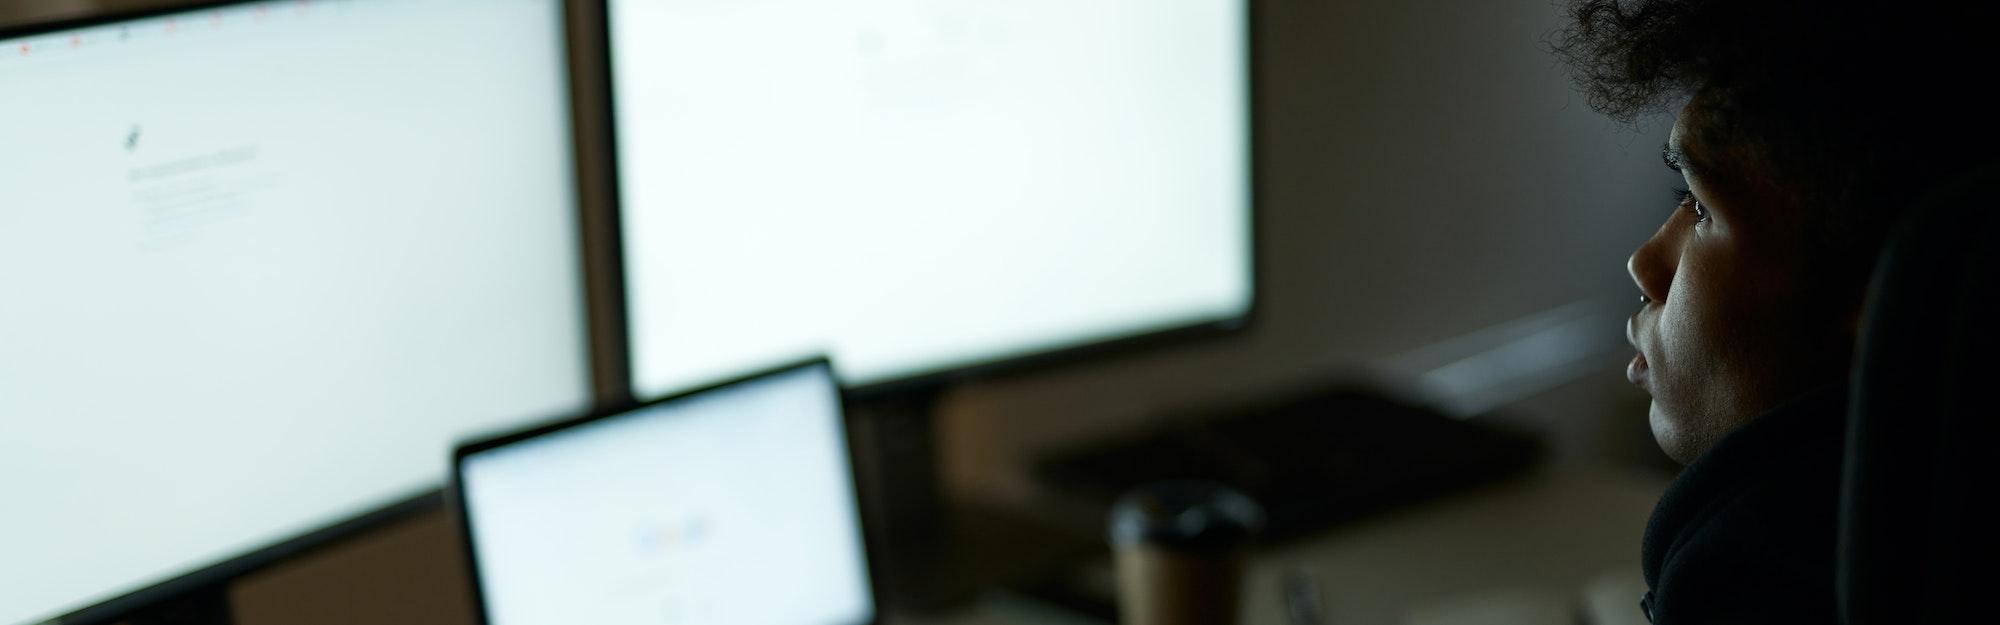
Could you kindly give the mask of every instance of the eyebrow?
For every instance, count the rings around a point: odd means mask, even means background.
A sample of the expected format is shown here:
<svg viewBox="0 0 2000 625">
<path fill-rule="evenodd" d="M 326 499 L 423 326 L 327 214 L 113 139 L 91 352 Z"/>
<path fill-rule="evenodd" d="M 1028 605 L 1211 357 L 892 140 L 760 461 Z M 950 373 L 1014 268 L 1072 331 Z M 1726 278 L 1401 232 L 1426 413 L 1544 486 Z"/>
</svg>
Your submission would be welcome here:
<svg viewBox="0 0 2000 625">
<path fill-rule="evenodd" d="M 1662 145 L 1662 157 L 1663 161 L 1668 168 L 1678 172 L 1684 171 L 1688 164 L 1688 160 L 1686 154 L 1681 150 L 1676 148 L 1670 143 Z"/>
</svg>

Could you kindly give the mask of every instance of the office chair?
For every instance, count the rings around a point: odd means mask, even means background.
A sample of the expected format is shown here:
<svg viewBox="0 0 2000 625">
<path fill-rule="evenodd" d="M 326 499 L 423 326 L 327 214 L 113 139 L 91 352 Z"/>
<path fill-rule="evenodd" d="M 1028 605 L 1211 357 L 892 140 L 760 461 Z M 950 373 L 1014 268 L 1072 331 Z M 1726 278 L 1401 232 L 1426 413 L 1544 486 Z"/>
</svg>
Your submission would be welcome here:
<svg viewBox="0 0 2000 625">
<path fill-rule="evenodd" d="M 1999 484 L 2000 410 L 1994 409 L 2000 378 L 1999 358 L 2000 290 L 2000 199 L 2000 162 L 1944 186 L 1921 201 L 1891 236 L 1875 272 L 1861 326 L 1852 379 L 1836 583 L 1845 625 L 1995 623 L 1995 608 L 1985 605 L 1990 590 L 1981 573 L 1996 561 L 1996 526 L 1990 517 L 1975 515 Z"/>
</svg>

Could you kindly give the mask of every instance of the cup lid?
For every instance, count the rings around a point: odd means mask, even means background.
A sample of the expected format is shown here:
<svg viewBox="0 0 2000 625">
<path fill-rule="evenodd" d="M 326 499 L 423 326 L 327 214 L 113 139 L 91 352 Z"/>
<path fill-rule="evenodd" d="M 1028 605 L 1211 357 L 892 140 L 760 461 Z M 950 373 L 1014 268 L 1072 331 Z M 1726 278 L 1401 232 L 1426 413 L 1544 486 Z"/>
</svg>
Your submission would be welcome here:
<svg viewBox="0 0 2000 625">
<path fill-rule="evenodd" d="M 1144 543 L 1189 550 L 1219 550 L 1247 545 L 1263 527 L 1265 518 L 1262 506 L 1238 490 L 1216 482 L 1192 480 L 1177 480 L 1149 484 L 1128 492 L 1113 505 L 1109 517 L 1109 533 L 1113 545 L 1124 546 Z"/>
</svg>

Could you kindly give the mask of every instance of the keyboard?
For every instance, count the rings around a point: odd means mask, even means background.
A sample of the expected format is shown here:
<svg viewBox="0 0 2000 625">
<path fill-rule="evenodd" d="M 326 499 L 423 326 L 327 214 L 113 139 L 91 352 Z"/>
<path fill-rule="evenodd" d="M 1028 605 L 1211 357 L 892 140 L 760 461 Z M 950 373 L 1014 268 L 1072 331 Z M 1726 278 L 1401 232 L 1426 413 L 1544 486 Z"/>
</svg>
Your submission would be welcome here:
<svg viewBox="0 0 2000 625">
<path fill-rule="evenodd" d="M 1266 543 L 1284 542 L 1403 505 L 1412 504 L 1501 479 L 1534 466 L 1546 453 L 1540 438 L 1477 420 L 1462 420 L 1362 387 L 1334 386 L 1247 404 L 1213 407 L 1167 416 L 1164 426 L 1136 436 L 1056 452 L 1035 463 L 1036 483 L 1068 503 L 1077 522 L 1102 524 L 1103 514 L 1117 497 L 1140 484 L 1169 479 L 1207 479 L 1235 486 L 1263 504 L 1267 514 Z"/>
</svg>

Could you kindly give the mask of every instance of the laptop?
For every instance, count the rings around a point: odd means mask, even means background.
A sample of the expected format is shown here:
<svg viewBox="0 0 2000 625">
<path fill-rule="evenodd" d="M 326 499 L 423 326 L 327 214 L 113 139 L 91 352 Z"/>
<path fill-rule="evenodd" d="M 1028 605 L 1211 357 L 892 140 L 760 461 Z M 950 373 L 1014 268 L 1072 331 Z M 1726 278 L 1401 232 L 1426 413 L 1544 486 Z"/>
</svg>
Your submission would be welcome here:
<svg viewBox="0 0 2000 625">
<path fill-rule="evenodd" d="M 481 622 L 496 625 L 678 625 L 866 625 L 877 622 L 878 603 L 866 548 L 840 394 L 830 365 L 822 359 L 772 370 L 631 407 L 597 413 L 460 446 L 454 454 L 452 499 L 459 513 Z"/>
</svg>

